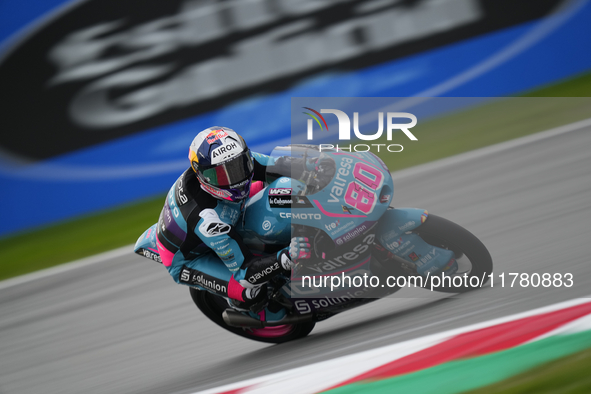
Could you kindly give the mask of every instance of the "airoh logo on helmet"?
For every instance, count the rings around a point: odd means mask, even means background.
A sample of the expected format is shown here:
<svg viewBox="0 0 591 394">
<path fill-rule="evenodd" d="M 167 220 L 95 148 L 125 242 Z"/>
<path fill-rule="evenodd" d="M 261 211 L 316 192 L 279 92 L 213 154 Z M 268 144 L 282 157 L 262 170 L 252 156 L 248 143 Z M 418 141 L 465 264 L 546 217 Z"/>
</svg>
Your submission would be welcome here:
<svg viewBox="0 0 591 394">
<path fill-rule="evenodd" d="M 201 184 L 202 189 L 216 198 L 236 202 L 248 196 L 254 168 L 253 160 L 249 150 L 243 138 L 233 130 L 225 127 L 214 126 L 201 131 L 192 141 L 189 152 L 189 157 L 192 168 L 195 172 Z"/>
<path fill-rule="evenodd" d="M 214 149 L 212 152 L 212 158 L 216 159 L 228 154 L 230 154 L 236 152 L 241 152 L 242 150 L 238 145 L 236 142 L 231 142 L 219 147 Z M 212 159 L 212 163 L 212 164 L 216 164 L 213 161 Z"/>
</svg>

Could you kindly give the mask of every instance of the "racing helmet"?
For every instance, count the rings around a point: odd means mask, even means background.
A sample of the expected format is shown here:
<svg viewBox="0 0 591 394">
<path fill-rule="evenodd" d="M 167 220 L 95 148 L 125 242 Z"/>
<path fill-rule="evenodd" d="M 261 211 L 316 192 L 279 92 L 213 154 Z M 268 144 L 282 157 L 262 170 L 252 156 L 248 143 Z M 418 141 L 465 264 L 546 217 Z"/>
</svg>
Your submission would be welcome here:
<svg viewBox="0 0 591 394">
<path fill-rule="evenodd" d="M 230 128 L 214 126 L 200 132 L 193 140 L 189 152 L 189 158 L 191 166 L 199 180 L 202 189 L 216 198 L 236 202 L 248 197 L 254 171 L 254 165 L 251 153 L 242 137 Z"/>
</svg>

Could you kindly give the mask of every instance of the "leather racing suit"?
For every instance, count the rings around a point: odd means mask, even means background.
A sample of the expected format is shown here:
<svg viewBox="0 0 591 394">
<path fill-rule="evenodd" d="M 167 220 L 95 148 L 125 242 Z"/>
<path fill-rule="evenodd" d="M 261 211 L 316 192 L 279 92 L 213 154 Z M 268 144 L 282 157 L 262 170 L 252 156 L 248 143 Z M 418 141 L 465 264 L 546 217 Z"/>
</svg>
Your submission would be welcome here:
<svg viewBox="0 0 591 394">
<path fill-rule="evenodd" d="M 163 264 L 177 283 L 199 288 L 240 301 L 245 301 L 244 291 L 266 282 L 277 274 L 285 272 L 279 261 L 281 253 L 287 253 L 287 248 L 274 255 L 263 257 L 257 257 L 252 254 L 234 228 L 245 206 L 246 200 L 235 202 L 215 198 L 203 190 L 193 170 L 189 168 L 178 178 L 169 191 L 157 225 L 157 246 Z M 276 164 L 274 159 L 268 156 L 252 152 L 254 163 L 254 172 L 253 181 L 265 181 L 267 166 Z"/>
</svg>

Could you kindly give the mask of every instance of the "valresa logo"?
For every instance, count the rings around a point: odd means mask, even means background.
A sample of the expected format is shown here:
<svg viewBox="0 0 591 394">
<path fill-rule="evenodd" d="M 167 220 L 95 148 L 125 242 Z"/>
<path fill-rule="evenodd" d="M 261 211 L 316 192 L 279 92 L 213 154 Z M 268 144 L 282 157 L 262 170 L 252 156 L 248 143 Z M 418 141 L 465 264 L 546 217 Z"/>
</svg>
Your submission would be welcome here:
<svg viewBox="0 0 591 394">
<path fill-rule="evenodd" d="M 307 140 L 313 140 L 314 134 L 314 120 L 322 130 L 328 130 L 328 126 L 326 121 L 322 114 L 332 114 L 336 115 L 339 126 L 339 140 L 344 141 L 351 140 L 351 122 L 349 117 L 345 112 L 335 109 L 321 109 L 320 112 L 308 107 L 302 107 L 312 112 L 302 112 L 311 117 L 307 122 Z M 400 130 L 412 141 L 419 141 L 409 129 L 417 125 L 417 117 L 411 113 L 401 112 L 387 112 L 386 117 L 386 137 L 388 141 L 392 140 L 393 132 Z M 359 144 L 340 147 L 339 145 L 323 144 L 319 145 L 320 150 L 325 149 L 345 150 L 359 152 L 369 151 L 371 149 L 370 145 L 376 147 L 379 153 L 381 147 L 385 147 L 390 152 L 402 152 L 403 146 L 399 144 Z M 363 134 L 359 129 L 359 112 L 353 112 L 353 131 L 356 138 L 365 141 L 374 141 L 382 137 L 384 130 L 384 112 L 378 112 L 378 129 L 376 133 L 372 134 Z M 410 123 L 394 123 L 394 119 L 409 119 Z"/>
</svg>

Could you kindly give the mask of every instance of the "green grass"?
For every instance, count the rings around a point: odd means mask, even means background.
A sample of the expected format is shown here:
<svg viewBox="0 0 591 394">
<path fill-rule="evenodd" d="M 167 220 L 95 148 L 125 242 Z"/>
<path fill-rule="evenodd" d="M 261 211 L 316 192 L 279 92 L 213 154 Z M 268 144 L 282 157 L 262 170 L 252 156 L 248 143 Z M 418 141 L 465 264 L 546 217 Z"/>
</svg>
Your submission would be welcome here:
<svg viewBox="0 0 591 394">
<path fill-rule="evenodd" d="M 521 97 L 591 97 L 591 73 L 586 73 L 551 84 L 543 86 L 531 91 L 520 94 Z"/>
<path fill-rule="evenodd" d="M 563 358 L 547 363 L 521 374 L 512 377 L 495 384 L 483 387 L 479 389 L 467 392 L 465 394 L 494 394 L 498 393 L 511 394 L 529 393 L 546 394 L 562 394 L 591 393 L 591 349 L 585 350 Z"/>
<path fill-rule="evenodd" d="M 126 205 L 116 209 L 82 217 L 52 226 L 6 238 L 0 240 L 0 280 L 46 268 L 134 243 L 144 230 L 156 222 L 164 202 L 165 195 L 130 205 Z"/>
<path fill-rule="evenodd" d="M 503 99 L 457 113 L 453 113 L 427 122 L 417 124 L 411 131 L 420 141 L 410 141 L 401 133 L 393 143 L 399 143 L 404 146 L 403 152 L 378 154 L 393 171 L 427 162 L 535 133 L 591 117 L 591 98 L 519 98 Z M 379 143 L 389 143 L 385 139 Z"/>
<path fill-rule="evenodd" d="M 591 74 L 586 74 L 557 84 L 526 93 L 527 100 L 518 105 L 511 101 L 500 101 L 446 116 L 433 121 L 422 123 L 413 128 L 413 133 L 419 137 L 420 142 L 403 141 L 404 153 L 381 155 L 390 169 L 396 170 L 420 164 L 544 130 L 564 124 L 591 117 L 591 99 L 580 98 L 544 99 L 533 97 L 591 97 Z M 164 195 L 152 199 L 68 221 L 52 226 L 13 235 L 0 239 L 0 280 L 60 264 L 122 246 L 134 243 L 144 230 L 156 222 L 164 199 Z M 512 100 L 526 100 L 520 97 Z"/>
</svg>

